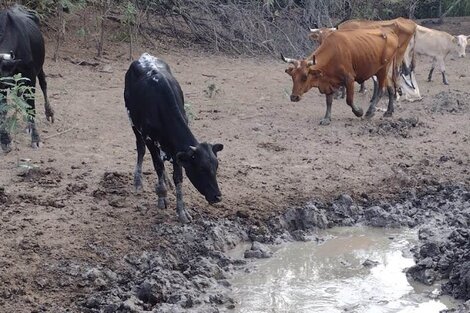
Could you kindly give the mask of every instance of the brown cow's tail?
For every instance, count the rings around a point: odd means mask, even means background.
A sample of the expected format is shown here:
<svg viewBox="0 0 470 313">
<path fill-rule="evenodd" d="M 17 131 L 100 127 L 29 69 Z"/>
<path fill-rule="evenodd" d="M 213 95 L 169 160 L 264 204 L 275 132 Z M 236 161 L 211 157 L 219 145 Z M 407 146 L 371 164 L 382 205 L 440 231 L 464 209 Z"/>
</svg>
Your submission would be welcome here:
<svg viewBox="0 0 470 313">
<path fill-rule="evenodd" d="M 415 68 L 416 62 L 415 53 L 416 41 L 416 37 L 417 31 L 415 30 L 413 37 L 413 44 L 412 55 L 410 65 L 410 77 L 411 79 L 411 75 Z"/>
</svg>

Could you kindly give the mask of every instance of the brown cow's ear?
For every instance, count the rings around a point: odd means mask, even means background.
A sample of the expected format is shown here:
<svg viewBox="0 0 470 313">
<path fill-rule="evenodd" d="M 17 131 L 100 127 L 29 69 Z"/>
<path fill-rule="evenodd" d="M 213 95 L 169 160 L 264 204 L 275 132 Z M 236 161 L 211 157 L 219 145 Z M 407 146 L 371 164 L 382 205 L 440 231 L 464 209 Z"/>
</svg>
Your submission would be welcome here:
<svg viewBox="0 0 470 313">
<path fill-rule="evenodd" d="M 308 37 L 309 37 L 311 40 L 316 41 L 318 40 L 320 36 L 318 31 L 310 33 Z"/>
<path fill-rule="evenodd" d="M 293 69 L 294 68 L 290 67 L 284 71 L 287 73 L 287 74 L 292 76 L 292 73 Z"/>
<path fill-rule="evenodd" d="M 323 76 L 323 72 L 321 70 L 317 69 L 310 69 L 309 72 L 309 74 L 313 76 L 315 78 L 319 78 Z"/>
</svg>

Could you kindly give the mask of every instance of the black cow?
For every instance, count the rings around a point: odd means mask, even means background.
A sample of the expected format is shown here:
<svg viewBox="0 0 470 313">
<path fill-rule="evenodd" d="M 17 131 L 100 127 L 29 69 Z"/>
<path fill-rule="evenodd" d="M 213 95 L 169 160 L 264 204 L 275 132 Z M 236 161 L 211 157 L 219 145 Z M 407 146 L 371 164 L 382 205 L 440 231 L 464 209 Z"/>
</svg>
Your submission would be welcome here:
<svg viewBox="0 0 470 313">
<path fill-rule="evenodd" d="M 186 174 L 191 182 L 210 204 L 221 202 L 221 195 L 216 178 L 216 174 L 218 166 L 217 153 L 223 149 L 223 144 L 198 143 L 188 126 L 188 122 L 184 108 L 184 100 L 183 93 L 179 84 L 172 74 L 168 65 L 164 61 L 145 53 L 138 59 L 131 64 L 125 76 L 125 89 L 124 94 L 125 104 L 136 137 L 137 153 L 137 162 L 134 175 L 134 185 L 137 190 L 142 189 L 142 162 L 147 147 L 151 154 L 154 167 L 157 173 L 158 181 L 156 188 L 159 208 L 167 208 L 164 165 L 160 150 L 164 152 L 166 159 L 171 159 L 173 164 L 173 180 L 176 187 L 177 211 L 181 223 L 187 223 L 192 219 L 184 207 L 182 189 L 182 167 L 184 167 Z"/>
<path fill-rule="evenodd" d="M 43 37 L 39 28 L 39 18 L 32 12 L 20 6 L 16 5 L 0 12 L 0 77 L 12 76 L 19 73 L 24 77 L 30 80 L 26 83 L 28 86 L 35 87 L 37 77 L 45 99 L 45 108 L 47 120 L 54 121 L 54 113 L 49 103 L 47 95 L 47 85 L 43 69 L 43 65 L 45 57 L 45 49 Z M 29 123 L 32 139 L 32 146 L 35 148 L 39 147 L 40 138 L 35 125 L 35 103 L 34 98 L 27 101 L 32 110 L 32 115 Z M 10 149 L 11 138 L 5 129 L 0 127 L 0 142 L 3 150 L 8 152 Z M 2 113 L 0 116 L 0 125 L 5 116 L 5 111 L 1 109 Z"/>
</svg>

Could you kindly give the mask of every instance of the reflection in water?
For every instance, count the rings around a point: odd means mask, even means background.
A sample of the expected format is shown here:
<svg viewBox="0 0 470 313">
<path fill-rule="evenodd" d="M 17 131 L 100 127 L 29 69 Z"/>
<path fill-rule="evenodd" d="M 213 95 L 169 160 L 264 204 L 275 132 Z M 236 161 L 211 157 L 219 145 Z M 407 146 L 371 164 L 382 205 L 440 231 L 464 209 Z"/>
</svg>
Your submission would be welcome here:
<svg viewBox="0 0 470 313">
<path fill-rule="evenodd" d="M 441 300 L 431 300 L 423 294 L 419 294 L 407 280 L 404 270 L 414 264 L 413 258 L 404 257 L 402 251 L 409 249 L 416 236 L 414 232 L 410 231 L 355 227 L 353 228 L 336 228 L 323 233 L 328 239 L 321 244 L 313 242 L 288 244 L 279 249 L 271 259 L 256 261 L 257 268 L 249 274 L 238 274 L 233 280 L 234 295 L 239 304 L 233 312 L 244 313 L 308 313 L 436 313 L 448 306 Z M 375 267 L 367 268 L 362 265 L 367 259 L 379 262 Z"/>
</svg>

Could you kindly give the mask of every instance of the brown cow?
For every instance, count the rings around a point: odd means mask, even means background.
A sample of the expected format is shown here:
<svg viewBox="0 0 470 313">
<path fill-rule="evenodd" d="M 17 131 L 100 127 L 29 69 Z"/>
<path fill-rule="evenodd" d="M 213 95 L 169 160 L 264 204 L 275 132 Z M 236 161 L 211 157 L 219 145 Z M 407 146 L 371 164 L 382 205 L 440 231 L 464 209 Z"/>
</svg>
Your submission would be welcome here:
<svg viewBox="0 0 470 313">
<path fill-rule="evenodd" d="M 384 116 L 391 116 L 394 110 L 393 105 L 395 89 L 394 88 L 396 75 L 392 75 L 392 81 L 388 81 L 387 74 L 391 66 L 396 60 L 399 39 L 395 33 L 386 29 L 359 29 L 355 30 L 339 30 L 329 35 L 309 58 L 303 60 L 287 59 L 282 56 L 283 60 L 294 65 L 285 70 L 293 79 L 293 88 L 290 101 L 296 102 L 300 100 L 302 95 L 313 87 L 318 87 L 320 93 L 325 94 L 327 108 L 325 116 L 321 121 L 320 125 L 328 125 L 331 121 L 331 109 L 334 92 L 341 86 L 345 86 L 347 94 L 346 101 L 356 116 L 361 117 L 363 113 L 362 109 L 355 106 L 353 102 L 354 90 L 354 81 L 361 83 L 375 75 L 378 80 L 379 87 L 372 99 L 366 117 L 372 117 L 376 109 L 376 105 L 383 93 L 383 88 L 387 86 L 389 97 L 388 108 Z"/>
<path fill-rule="evenodd" d="M 416 32 L 417 24 L 411 20 L 400 17 L 392 20 L 379 21 L 363 20 L 356 20 L 358 19 L 349 20 L 339 24 L 336 28 L 328 28 L 310 29 L 311 32 L 309 36 L 312 39 L 320 43 L 330 34 L 336 30 L 372 28 L 383 28 L 392 30 L 399 37 L 399 48 L 397 52 L 397 67 L 401 67 L 401 73 L 410 76 L 412 82 L 410 82 L 403 76 L 403 82 L 416 91 L 414 95 L 408 99 L 413 100 L 421 99 L 416 81 L 413 78 L 412 72 L 415 66 L 414 51 L 414 40 L 412 40 Z M 361 84 L 361 92 L 365 86 Z M 402 88 L 408 86 L 402 86 Z"/>
</svg>

